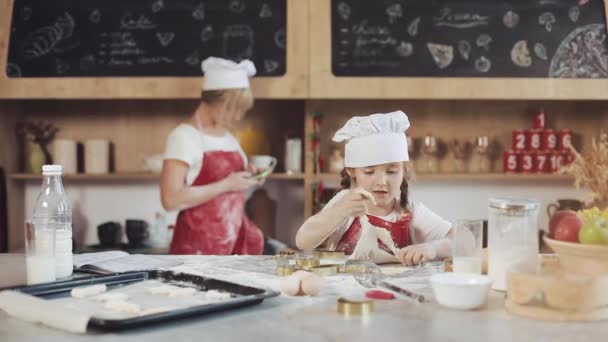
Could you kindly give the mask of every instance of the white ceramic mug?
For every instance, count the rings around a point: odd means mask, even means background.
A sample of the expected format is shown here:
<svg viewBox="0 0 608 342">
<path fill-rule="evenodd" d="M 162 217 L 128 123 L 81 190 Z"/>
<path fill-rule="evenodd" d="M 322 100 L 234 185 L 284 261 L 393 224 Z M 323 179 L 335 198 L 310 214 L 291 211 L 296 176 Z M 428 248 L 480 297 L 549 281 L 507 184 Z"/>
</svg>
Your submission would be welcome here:
<svg viewBox="0 0 608 342">
<path fill-rule="evenodd" d="M 277 163 L 277 159 L 275 157 L 267 155 L 255 155 L 250 157 L 250 163 L 254 165 L 257 169 L 258 175 L 257 173 L 256 177 L 264 178 L 268 176 L 273 170 Z"/>
<path fill-rule="evenodd" d="M 52 156 L 54 164 L 62 165 L 64 174 L 75 174 L 77 171 L 77 145 L 76 141 L 68 139 L 58 139 L 53 142 Z"/>
<path fill-rule="evenodd" d="M 298 138 L 293 139 L 286 139 L 285 158 L 285 170 L 288 172 L 297 173 L 301 172 L 301 166 L 302 144 L 302 140 Z"/>
<path fill-rule="evenodd" d="M 277 159 L 275 157 L 268 155 L 254 155 L 250 157 L 250 161 L 256 168 L 260 170 L 264 170 L 271 169 L 275 167 L 277 163 Z"/>
<path fill-rule="evenodd" d="M 91 140 L 87 140 L 85 143 L 85 173 L 90 174 L 104 174 L 109 172 L 110 152 L 110 141 L 102 139 L 95 139 Z"/>
</svg>

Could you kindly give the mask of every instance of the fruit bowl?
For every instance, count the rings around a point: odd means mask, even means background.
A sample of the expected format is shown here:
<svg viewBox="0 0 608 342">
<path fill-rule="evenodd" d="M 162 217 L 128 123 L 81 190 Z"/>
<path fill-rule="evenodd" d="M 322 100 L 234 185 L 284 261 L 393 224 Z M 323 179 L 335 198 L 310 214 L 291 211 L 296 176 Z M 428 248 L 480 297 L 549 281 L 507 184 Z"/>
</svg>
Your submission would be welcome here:
<svg viewBox="0 0 608 342">
<path fill-rule="evenodd" d="M 560 241 L 552 239 L 545 235 L 543 238 L 545 242 L 553 251 L 559 255 L 560 263 L 563 270 L 569 273 L 584 275 L 591 275 L 608 274 L 608 246 L 596 245 L 589 245 L 577 243 Z"/>
</svg>

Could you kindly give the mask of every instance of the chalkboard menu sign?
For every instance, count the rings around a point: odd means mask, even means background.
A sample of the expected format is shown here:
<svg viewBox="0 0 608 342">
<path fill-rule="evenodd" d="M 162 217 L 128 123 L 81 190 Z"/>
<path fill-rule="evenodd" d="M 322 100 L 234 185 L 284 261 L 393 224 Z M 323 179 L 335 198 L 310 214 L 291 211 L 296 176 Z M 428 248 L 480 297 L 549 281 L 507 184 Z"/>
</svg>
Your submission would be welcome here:
<svg viewBox="0 0 608 342">
<path fill-rule="evenodd" d="M 287 0 L 14 0 L 6 74 L 10 77 L 127 76 L 201 76 L 200 62 L 210 55 L 236 60 L 250 59 L 255 63 L 259 76 L 279 76 L 284 74 L 286 69 L 286 36 Z"/>
<path fill-rule="evenodd" d="M 335 76 L 419 77 L 527 77 L 550 78 L 608 78 L 608 44 L 603 0 L 591 0 L 583 4 L 575 0 L 340 0 L 332 0 L 331 8 L 332 32 L 332 69 Z"/>
</svg>

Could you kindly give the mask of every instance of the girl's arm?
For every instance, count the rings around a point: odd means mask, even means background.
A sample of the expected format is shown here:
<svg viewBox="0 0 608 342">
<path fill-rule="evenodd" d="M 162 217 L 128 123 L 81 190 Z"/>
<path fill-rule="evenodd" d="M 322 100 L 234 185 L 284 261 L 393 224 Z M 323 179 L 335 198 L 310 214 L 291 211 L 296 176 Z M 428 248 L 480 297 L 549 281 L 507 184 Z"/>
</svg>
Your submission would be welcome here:
<svg viewBox="0 0 608 342">
<path fill-rule="evenodd" d="M 342 190 L 332 198 L 320 212 L 308 218 L 299 229 L 296 235 L 296 245 L 300 250 L 311 251 L 320 245 L 342 224 L 350 217 L 362 215 L 367 212 L 367 200 L 358 192 L 347 190 Z"/>
<path fill-rule="evenodd" d="M 186 177 L 189 169 L 189 165 L 182 161 L 174 159 L 168 159 L 164 161 L 160 179 L 161 197 L 161 201 L 164 208 L 169 211 L 185 209 L 199 205 L 225 192 L 230 192 L 243 191 L 257 183 L 255 180 L 249 179 L 250 174 L 247 172 L 237 172 L 219 181 L 205 185 L 199 186 L 188 186 L 186 183 Z"/>
</svg>

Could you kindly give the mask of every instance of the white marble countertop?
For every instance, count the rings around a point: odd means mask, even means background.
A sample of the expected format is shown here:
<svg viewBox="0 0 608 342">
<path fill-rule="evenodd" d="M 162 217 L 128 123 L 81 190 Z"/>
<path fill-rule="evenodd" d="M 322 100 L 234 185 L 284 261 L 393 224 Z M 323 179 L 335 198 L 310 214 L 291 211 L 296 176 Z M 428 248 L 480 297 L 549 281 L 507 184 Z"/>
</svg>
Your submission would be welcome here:
<svg viewBox="0 0 608 342">
<path fill-rule="evenodd" d="M 578 341 L 605 341 L 608 336 L 608 322 L 586 323 L 563 323 L 528 320 L 512 315 L 504 310 L 504 293 L 492 292 L 486 307 L 475 311 L 455 311 L 443 308 L 434 303 L 415 304 L 407 300 L 376 301 L 374 313 L 367 317 L 344 318 L 336 312 L 336 298 L 342 293 L 366 291 L 351 278 L 334 277 L 319 297 L 292 297 L 282 296 L 265 300 L 262 304 L 242 309 L 166 323 L 118 333 L 90 333 L 86 335 L 76 335 L 13 319 L 0 311 L 0 341 L 84 341 L 88 340 L 105 341 L 216 341 L 362 341 L 533 341 L 569 342 Z M 176 270 L 205 274 L 252 285 L 275 287 L 279 278 L 272 275 L 273 261 L 268 257 L 162 256 L 166 258 L 179 258 L 185 263 Z M 24 256 L 12 254 L 0 254 L 0 287 L 10 286 L 25 282 Z M 430 294 L 430 290 L 424 280 L 425 272 L 421 271 L 422 276 L 409 276 L 412 287 L 423 293 Z"/>
</svg>

